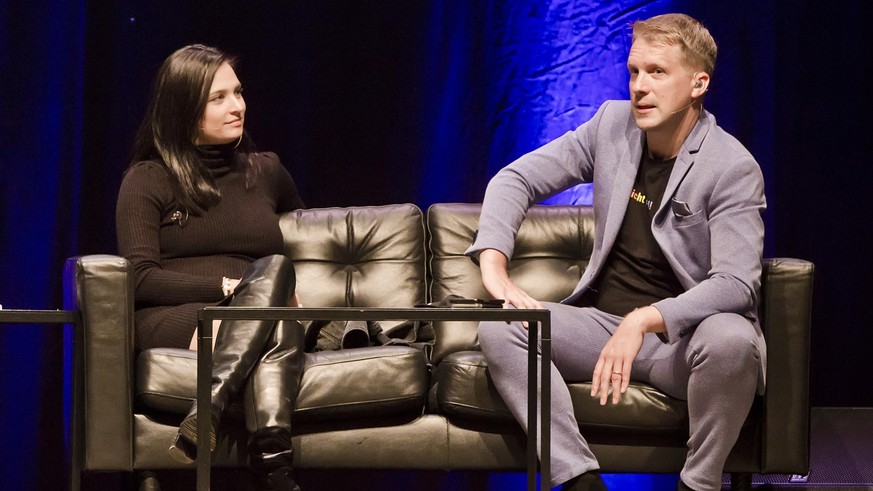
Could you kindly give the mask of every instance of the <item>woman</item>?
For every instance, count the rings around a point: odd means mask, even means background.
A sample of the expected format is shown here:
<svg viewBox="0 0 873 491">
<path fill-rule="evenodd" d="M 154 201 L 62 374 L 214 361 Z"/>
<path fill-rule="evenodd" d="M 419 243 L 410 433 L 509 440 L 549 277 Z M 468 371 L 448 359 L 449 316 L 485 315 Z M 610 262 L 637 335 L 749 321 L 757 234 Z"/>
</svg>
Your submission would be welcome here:
<svg viewBox="0 0 873 491">
<path fill-rule="evenodd" d="M 283 241 L 277 218 L 280 213 L 304 207 L 291 177 L 273 153 L 255 153 L 244 129 L 246 107 L 234 68 L 234 60 L 215 48 L 193 44 L 180 49 L 167 58 L 157 73 L 148 110 L 136 138 L 131 166 L 127 170 L 119 192 L 116 221 L 120 253 L 132 262 L 135 278 L 135 340 L 137 348 L 172 347 L 196 349 L 196 311 L 209 305 L 260 306 L 285 306 L 293 296 L 294 278 L 292 263 L 282 255 Z M 303 365 L 303 333 L 297 324 L 260 321 L 224 321 L 215 335 L 211 409 L 202 412 L 211 416 L 211 448 L 215 448 L 215 431 L 228 402 L 245 391 L 246 426 L 251 434 L 249 452 L 264 489 L 300 490 L 290 476 L 292 460 L 290 422 Z M 192 462 L 196 449 L 196 406 L 183 421 L 169 453 L 181 461 Z"/>
</svg>

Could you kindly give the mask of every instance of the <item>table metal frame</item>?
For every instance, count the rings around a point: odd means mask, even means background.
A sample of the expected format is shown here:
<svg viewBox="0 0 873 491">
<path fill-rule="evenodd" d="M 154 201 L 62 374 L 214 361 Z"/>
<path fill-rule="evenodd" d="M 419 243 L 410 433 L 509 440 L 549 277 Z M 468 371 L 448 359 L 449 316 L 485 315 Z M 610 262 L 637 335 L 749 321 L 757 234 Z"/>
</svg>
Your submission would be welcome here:
<svg viewBox="0 0 873 491">
<path fill-rule="evenodd" d="M 78 325 L 78 312 L 67 310 L 35 310 L 13 309 L 0 309 L 0 324 L 67 324 Z"/>
<path fill-rule="evenodd" d="M 76 328 L 79 324 L 79 312 L 74 310 L 39 310 L 17 309 L 0 309 L 0 324 L 49 324 L 72 325 L 74 338 L 80 334 Z M 76 406 L 81 388 L 81 381 L 77 369 L 79 360 L 74 358 L 72 389 L 71 428 L 70 435 L 71 439 L 70 444 L 71 467 L 70 472 L 70 490 L 75 491 L 80 490 L 79 472 L 81 465 L 81 457 L 78 445 L 81 440 L 78 434 L 80 427 L 78 423 L 78 410 Z"/>
<path fill-rule="evenodd" d="M 373 321 L 397 320 L 404 321 L 527 321 L 529 328 L 528 385 L 527 472 L 527 490 L 537 490 L 536 476 L 538 460 L 543 489 L 548 489 L 550 481 L 550 387 L 551 335 L 550 312 L 544 309 L 456 308 L 373 308 L 351 307 L 323 308 L 273 307 L 262 308 L 243 307 L 207 307 L 198 311 L 197 408 L 208 408 L 211 402 L 212 354 L 212 325 L 214 320 L 304 320 Z M 197 430 L 198 440 L 196 466 L 198 491 L 209 491 L 211 483 L 211 456 L 209 448 L 209 418 L 198 418 Z M 537 458 L 537 439 L 538 419 L 540 419 L 542 450 L 541 459 Z M 536 378 L 539 367 L 541 390 L 537 390 Z M 537 399 L 539 391 L 541 412 L 537 415 Z M 537 366 L 538 353 L 541 365 Z M 539 337 L 540 347 L 536 346 Z"/>
</svg>

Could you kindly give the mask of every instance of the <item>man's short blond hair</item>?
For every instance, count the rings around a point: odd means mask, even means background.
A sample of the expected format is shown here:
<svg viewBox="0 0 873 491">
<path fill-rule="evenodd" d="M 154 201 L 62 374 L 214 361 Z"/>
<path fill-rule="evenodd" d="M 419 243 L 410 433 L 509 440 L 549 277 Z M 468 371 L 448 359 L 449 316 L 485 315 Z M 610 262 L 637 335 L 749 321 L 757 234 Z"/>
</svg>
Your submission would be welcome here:
<svg viewBox="0 0 873 491">
<path fill-rule="evenodd" d="M 702 70 L 712 76 L 717 54 L 717 46 L 708 29 L 695 19 L 685 14 L 663 14 L 644 20 L 634 22 L 632 27 L 633 31 L 633 42 L 640 38 L 649 42 L 675 46 L 679 46 L 683 54 L 683 64 L 694 70 Z"/>
</svg>

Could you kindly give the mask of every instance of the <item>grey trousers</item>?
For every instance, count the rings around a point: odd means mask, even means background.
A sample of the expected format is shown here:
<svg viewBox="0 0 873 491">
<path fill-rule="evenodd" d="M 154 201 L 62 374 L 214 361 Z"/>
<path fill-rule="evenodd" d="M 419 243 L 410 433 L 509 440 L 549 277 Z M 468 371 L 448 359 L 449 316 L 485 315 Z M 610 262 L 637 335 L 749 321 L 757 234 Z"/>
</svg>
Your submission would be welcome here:
<svg viewBox="0 0 873 491">
<path fill-rule="evenodd" d="M 692 333 L 673 344 L 664 344 L 653 334 L 646 334 L 642 348 L 632 366 L 631 379 L 651 385 L 676 398 L 687 400 L 689 411 L 689 434 L 687 459 L 681 473 L 682 480 L 693 489 L 704 491 L 721 489 L 723 467 L 751 407 L 759 380 L 759 357 L 755 329 L 747 319 L 735 314 L 718 314 L 704 320 Z M 543 303 L 551 312 L 552 342 L 551 390 L 552 398 L 551 431 L 551 478 L 553 487 L 583 472 L 599 469 L 599 464 L 579 430 L 565 381 L 590 382 L 599 354 L 623 318 L 591 308 L 581 308 L 553 303 Z M 488 369 L 500 395 L 523 428 L 527 428 L 527 346 L 528 332 L 520 323 L 482 322 L 479 327 L 479 340 L 488 364 Z"/>
</svg>

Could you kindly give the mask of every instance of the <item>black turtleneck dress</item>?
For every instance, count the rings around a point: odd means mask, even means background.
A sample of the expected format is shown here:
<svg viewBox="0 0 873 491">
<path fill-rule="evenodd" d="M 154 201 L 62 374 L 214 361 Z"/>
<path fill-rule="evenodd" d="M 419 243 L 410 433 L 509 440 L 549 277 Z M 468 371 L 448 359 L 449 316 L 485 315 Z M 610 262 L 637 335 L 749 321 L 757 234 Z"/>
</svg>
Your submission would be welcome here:
<svg viewBox="0 0 873 491">
<path fill-rule="evenodd" d="M 196 313 L 199 308 L 219 303 L 223 299 L 222 277 L 240 278 L 251 263 L 258 258 L 283 252 L 283 241 L 278 222 L 278 214 L 304 207 L 293 180 L 274 153 L 256 153 L 250 155 L 257 170 L 252 185 L 246 186 L 245 155 L 240 155 L 229 147 L 201 147 L 203 165 L 208 167 L 221 194 L 220 202 L 198 216 L 185 210 L 174 193 L 176 187 L 164 165 L 158 161 L 147 161 L 134 164 L 126 173 L 120 188 L 116 211 L 116 222 L 119 253 L 132 263 L 135 280 L 135 345 L 140 350 L 158 347 L 188 348 L 196 328 Z"/>
</svg>

